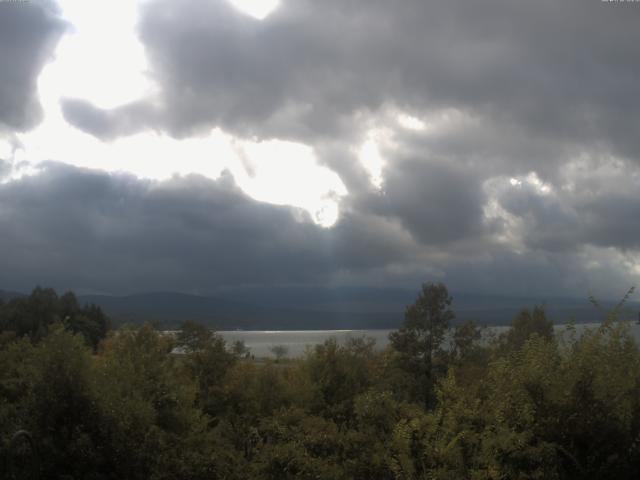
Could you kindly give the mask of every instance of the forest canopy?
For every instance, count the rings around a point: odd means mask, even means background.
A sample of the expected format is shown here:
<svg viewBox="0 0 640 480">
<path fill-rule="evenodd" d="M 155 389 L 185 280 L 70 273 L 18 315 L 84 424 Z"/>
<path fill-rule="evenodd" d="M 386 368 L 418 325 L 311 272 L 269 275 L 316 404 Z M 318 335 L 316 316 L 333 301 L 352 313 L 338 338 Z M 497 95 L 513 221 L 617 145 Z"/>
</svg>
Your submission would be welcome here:
<svg viewBox="0 0 640 480">
<path fill-rule="evenodd" d="M 303 358 L 252 359 L 243 345 L 229 345 L 218 333 L 189 321 L 178 336 L 166 335 L 149 324 L 109 330 L 109 321 L 97 307 L 78 305 L 72 293 L 58 297 L 53 290 L 36 288 L 30 296 L 12 300 L 0 305 L 0 460 L 9 478 L 140 479 L 535 479 L 632 479 L 640 473 L 640 352 L 628 325 L 611 315 L 600 325 L 579 333 L 571 324 L 554 331 L 542 307 L 522 310 L 506 333 L 489 339 L 473 321 L 452 325 L 451 297 L 443 284 L 425 284 L 406 312 L 405 325 L 391 335 L 390 346 L 380 351 L 369 338 L 354 338 L 341 345 L 333 338 L 309 350 Z M 445 334 L 452 340 L 445 349 Z"/>
</svg>

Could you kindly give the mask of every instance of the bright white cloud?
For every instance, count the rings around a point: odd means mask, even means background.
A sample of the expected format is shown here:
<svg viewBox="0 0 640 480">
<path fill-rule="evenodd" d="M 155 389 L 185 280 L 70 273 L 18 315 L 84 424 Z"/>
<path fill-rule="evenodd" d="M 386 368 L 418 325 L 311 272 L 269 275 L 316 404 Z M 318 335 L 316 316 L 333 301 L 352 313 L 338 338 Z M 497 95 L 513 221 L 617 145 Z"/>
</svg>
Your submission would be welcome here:
<svg viewBox="0 0 640 480">
<path fill-rule="evenodd" d="M 383 171 L 386 163 L 380 151 L 383 144 L 389 141 L 390 133 L 383 129 L 374 129 L 369 132 L 365 141 L 361 146 L 357 153 L 360 161 L 369 175 L 370 182 L 378 189 L 382 188 L 383 182 Z"/>
<path fill-rule="evenodd" d="M 529 172 L 525 178 L 528 183 L 533 186 L 540 195 L 547 195 L 552 193 L 552 186 L 549 184 L 542 181 L 539 177 L 537 173 L 532 171 L 533 172 Z"/>
<path fill-rule="evenodd" d="M 525 229 L 524 221 L 519 217 L 508 212 L 500 203 L 499 198 L 507 188 L 518 188 L 522 186 L 522 180 L 515 178 L 509 178 L 502 176 L 497 176 L 484 181 L 483 188 L 487 196 L 487 201 L 483 208 L 485 221 L 489 223 L 499 221 L 503 226 L 494 234 L 494 238 L 497 243 L 507 246 L 516 253 L 521 254 L 526 250 L 523 236 Z"/>
<path fill-rule="evenodd" d="M 398 123 L 403 127 L 407 129 L 420 131 L 426 129 L 426 124 L 421 120 L 413 116 L 406 114 L 399 114 L 397 117 Z"/>
<path fill-rule="evenodd" d="M 359 156 L 360 160 L 367 171 L 369 173 L 372 184 L 378 188 L 381 188 L 383 180 L 382 174 L 382 170 L 384 166 L 384 161 L 381 156 L 376 142 L 370 138 L 361 147 Z"/>
<path fill-rule="evenodd" d="M 199 174 L 216 179 L 224 169 L 230 170 L 243 190 L 257 200 L 278 204 L 296 206 L 307 210 L 316 223 L 328 227 L 337 221 L 339 214 L 339 198 L 348 192 L 338 176 L 328 168 L 319 166 L 311 148 L 305 145 L 275 140 L 268 142 L 247 142 L 216 129 L 202 136 L 178 140 L 162 133 L 147 131 L 108 142 L 104 142 L 68 124 L 62 113 L 60 102 L 63 98 L 80 98 L 106 110 L 140 99 L 153 99 L 157 88 L 147 73 L 148 68 L 143 48 L 135 33 L 139 2 L 104 2 L 96 0 L 60 0 L 63 17 L 74 26 L 60 41 L 53 61 L 44 68 L 38 80 L 40 100 L 45 113 L 43 122 L 35 129 L 18 137 L 24 147 L 17 153 L 26 161 L 18 172 L 16 168 L 10 179 L 37 172 L 37 163 L 48 160 L 59 161 L 82 167 L 95 168 L 113 172 L 125 171 L 145 178 L 164 180 L 176 175 Z M 263 1 L 233 0 L 235 7 L 257 18 L 264 18 L 277 7 L 279 1 Z M 2 152 L 10 151 L 10 145 L 1 144 Z"/>
<path fill-rule="evenodd" d="M 4 159 L 8 159 L 12 157 L 13 155 L 13 147 L 10 142 L 6 139 L 0 138 L 0 160 Z"/>
<path fill-rule="evenodd" d="M 92 103 L 102 108 L 112 108 L 149 95 L 155 90 L 155 86 L 147 74 L 148 68 L 143 47 L 135 33 L 139 3 L 135 1 L 106 2 L 99 0 L 60 0 L 64 18 L 73 25 L 73 30 L 62 38 L 57 48 L 55 66 L 49 73 L 46 86 L 57 91 L 61 96 L 90 99 Z"/>
<path fill-rule="evenodd" d="M 520 188 L 526 185 L 533 188 L 536 193 L 540 195 L 548 195 L 552 193 L 553 189 L 551 185 L 542 181 L 534 170 L 525 175 L 516 177 L 509 178 L 509 184 L 513 187 Z"/>
<path fill-rule="evenodd" d="M 303 208 L 310 212 L 315 222 L 326 227 L 332 226 L 338 219 L 338 209 L 339 198 L 347 194 L 347 189 L 336 173 L 318 164 L 312 149 L 302 144 L 276 140 L 261 142 L 236 142 L 238 155 L 244 167 L 244 169 L 234 168 L 233 172 L 240 187 L 255 199 L 283 205 L 289 204 Z"/>
<path fill-rule="evenodd" d="M 229 0 L 232 5 L 239 10 L 259 20 L 263 20 L 279 6 L 279 0 Z"/>
</svg>

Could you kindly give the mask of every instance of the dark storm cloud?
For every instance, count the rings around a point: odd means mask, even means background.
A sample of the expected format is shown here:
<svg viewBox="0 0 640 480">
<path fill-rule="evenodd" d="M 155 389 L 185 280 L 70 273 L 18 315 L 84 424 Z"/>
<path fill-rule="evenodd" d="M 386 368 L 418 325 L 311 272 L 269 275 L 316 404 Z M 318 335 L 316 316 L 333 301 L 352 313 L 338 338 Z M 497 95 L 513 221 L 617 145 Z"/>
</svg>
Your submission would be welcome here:
<svg viewBox="0 0 640 480">
<path fill-rule="evenodd" d="M 160 183 L 48 164 L 40 174 L 0 186 L 0 228 L 11 233 L 0 238 L 10 264 L 0 275 L 20 281 L 25 289 L 39 283 L 115 292 L 161 289 L 200 290 L 250 283 L 287 284 L 335 281 L 413 286 L 422 281 L 444 279 L 454 290 L 583 294 L 595 282 L 617 291 L 629 285 L 638 251 L 640 100 L 636 79 L 640 78 L 640 8 L 638 4 L 591 1 L 403 1 L 283 0 L 280 7 L 262 23 L 238 12 L 225 0 L 153 0 L 142 5 L 138 29 L 159 94 L 113 109 L 99 109 L 88 99 L 65 99 L 60 103 L 67 122 L 105 141 L 151 128 L 185 138 L 219 127 L 243 139 L 291 139 L 310 145 L 320 161 L 338 173 L 350 192 L 341 202 L 341 219 L 329 230 L 300 219 L 300 211 L 255 202 L 239 191 L 229 176 L 213 182 L 193 175 Z M 357 156 L 361 145 L 375 129 L 385 130 L 379 145 L 385 162 L 381 189 L 374 188 Z M 29 81 L 10 87 L 34 100 L 33 80 L 44 59 L 41 48 L 29 51 Z M 23 109 L 2 109 L 0 121 L 13 125 L 34 123 L 29 102 L 20 101 Z M 395 117 L 401 110 L 425 121 L 425 130 L 402 129 Z M 612 158 L 623 162 L 622 170 L 612 167 Z"/>
<path fill-rule="evenodd" d="M 100 110 L 83 101 L 71 100 L 62 103 L 67 121 L 105 140 L 147 128 L 164 129 L 180 137 L 219 125 L 243 137 L 294 139 L 312 144 L 319 158 L 341 176 L 352 196 L 342 206 L 395 219 L 421 243 L 435 244 L 486 237 L 496 229 L 482 216 L 487 197 L 482 184 L 494 175 L 522 175 L 535 170 L 545 181 L 557 182 L 560 168 L 578 153 L 595 149 L 637 160 L 640 100 L 636 80 L 640 74 L 639 32 L 640 8 L 596 2 L 531 2 L 524 4 L 495 0 L 480 3 L 407 1 L 391 8 L 387 2 L 286 1 L 262 23 L 238 12 L 225 0 L 174 2 L 155 0 L 142 7 L 139 32 L 161 92 L 158 98 L 145 100 L 113 110 Z M 367 130 L 389 120 L 387 109 L 401 109 L 424 119 L 442 121 L 442 111 L 454 117 L 436 132 L 396 133 L 396 150 L 387 149 L 383 198 L 372 190 L 354 152 Z M 586 234 L 544 234 L 538 243 L 553 249 L 570 248 L 572 238 L 584 244 Z M 563 207 L 543 218 L 528 214 L 529 219 L 551 222 L 544 231 L 554 231 Z"/>
<path fill-rule="evenodd" d="M 6 2 L 0 2 L 0 132 L 5 129 L 22 131 L 31 128 L 39 122 L 42 116 L 42 112 L 37 95 L 36 83 L 39 72 L 52 55 L 54 46 L 64 29 L 64 25 L 55 15 L 53 6 L 46 2 Z"/>
<path fill-rule="evenodd" d="M 638 220 L 640 216 L 640 199 L 635 191 L 633 195 L 626 193 L 613 192 L 587 204 L 579 213 L 587 219 L 588 230 L 585 238 L 597 245 L 618 247 L 622 249 L 640 249 L 640 224 Z"/>
<path fill-rule="evenodd" d="M 484 231 L 483 216 L 483 206 L 486 200 L 485 195 L 475 177 L 466 169 L 454 163 L 438 160 L 413 158 L 396 162 L 393 168 L 387 170 L 385 174 L 382 193 L 368 196 L 369 208 L 380 215 L 398 218 L 402 224 L 422 244 L 443 244 L 480 235 Z"/>
<path fill-rule="evenodd" d="M 458 258 L 449 260 L 446 265 L 446 274 L 441 278 L 455 290 L 465 292 L 475 292 L 488 294 L 521 295 L 541 295 L 551 297 L 571 296 L 585 299 L 591 291 L 598 297 L 619 299 L 635 281 L 633 272 L 618 267 L 622 260 L 616 253 L 587 248 L 577 248 L 571 251 L 553 252 L 540 250 L 521 253 L 496 249 L 478 259 Z"/>
<path fill-rule="evenodd" d="M 474 2 L 458 1 L 434 2 L 408 1 L 398 5 L 377 1 L 286 1 L 263 23 L 236 12 L 225 0 L 175 2 L 157 0 L 144 6 L 139 33 L 147 49 L 153 70 L 162 87 L 167 109 L 166 128 L 179 134 L 218 124 L 245 135 L 274 136 L 303 139 L 352 134 L 359 129 L 354 115 L 392 105 L 420 113 L 445 106 L 472 111 L 495 121 L 516 122 L 534 135 L 583 142 L 605 141 L 627 153 L 635 152 L 640 125 L 636 113 L 640 104 L 636 81 L 640 68 L 639 31 L 640 9 L 630 5 L 615 6 L 600 2 L 529 2 L 525 4 L 502 1 Z"/>
<path fill-rule="evenodd" d="M 616 267 L 620 259 L 615 252 L 576 248 L 572 253 L 539 250 L 517 253 L 488 242 L 474 248 L 457 243 L 452 246 L 433 245 L 421 248 L 395 219 L 373 214 L 345 213 L 335 228 L 322 229 L 292 209 L 256 202 L 241 192 L 228 174 L 214 181 L 197 176 L 177 177 L 164 182 L 148 181 L 121 174 L 115 175 L 48 162 L 34 175 L 0 185 L 0 246 L 4 260 L 0 281 L 4 288 L 28 290 L 38 283 L 57 287 L 118 293 L 163 290 L 211 292 L 223 286 L 297 284 L 396 285 L 414 287 L 423 281 L 443 280 L 455 291 L 499 292 L 504 293 L 582 294 L 590 288 L 615 296 L 629 286 L 630 276 Z"/>
<path fill-rule="evenodd" d="M 50 164 L 41 174 L 5 185 L 1 190 L 3 245 L 12 265 L 2 273 L 6 281 L 13 275 L 23 276 L 25 283 L 61 281 L 101 290 L 131 291 L 141 284 L 146 289 L 170 288 L 182 290 L 228 282 L 235 283 L 264 281 L 267 276 L 281 280 L 295 267 L 297 272 L 313 271 L 307 237 L 316 238 L 315 227 L 308 225 L 295 229 L 294 221 L 287 209 L 258 204 L 244 196 L 232 183 L 224 179 L 215 182 L 193 177 L 157 184 L 138 180 L 133 177 L 117 176 Z"/>
<path fill-rule="evenodd" d="M 563 203 L 556 195 L 541 194 L 536 187 L 525 183 L 524 185 L 514 186 L 507 186 L 498 198 L 501 205 L 508 212 L 523 222 L 524 230 L 521 234 L 523 240 L 529 247 L 554 252 L 567 252 L 589 240 L 584 237 L 584 226 L 581 219 L 572 202 Z"/>
<path fill-rule="evenodd" d="M 594 171 L 586 178 L 574 177 L 574 181 L 571 189 L 555 189 L 545 194 L 541 193 L 537 187 L 525 182 L 521 185 L 513 186 L 506 185 L 497 197 L 501 206 L 522 221 L 524 230 L 522 236 L 526 244 L 532 248 L 555 252 L 567 252 L 581 245 L 618 248 L 622 251 L 640 249 L 640 198 L 637 194 L 640 190 L 639 171 L 631 164 L 623 167 L 610 167 L 608 175 L 604 178 L 599 176 L 600 172 Z"/>
<path fill-rule="evenodd" d="M 333 230 L 322 229 L 308 220 L 296 220 L 293 209 L 256 202 L 241 192 L 228 174 L 215 181 L 196 176 L 177 178 L 163 182 L 142 181 L 131 176 L 115 175 L 50 163 L 38 174 L 0 185 L 0 248 L 6 261 L 0 274 L 0 284 L 26 288 L 38 283 L 115 292 L 131 292 L 156 289 L 191 290 L 210 290 L 218 286 L 246 284 L 308 283 L 328 279 L 340 271 L 372 268 L 405 258 L 409 253 L 399 236 L 365 217 L 344 221 Z"/>
</svg>

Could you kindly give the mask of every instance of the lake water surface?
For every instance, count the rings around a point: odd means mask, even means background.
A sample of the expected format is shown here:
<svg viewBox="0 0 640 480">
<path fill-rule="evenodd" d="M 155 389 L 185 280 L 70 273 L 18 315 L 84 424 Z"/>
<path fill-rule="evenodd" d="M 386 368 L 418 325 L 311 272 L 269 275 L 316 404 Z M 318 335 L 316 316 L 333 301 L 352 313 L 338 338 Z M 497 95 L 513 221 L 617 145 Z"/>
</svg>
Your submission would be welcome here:
<svg viewBox="0 0 640 480">
<path fill-rule="evenodd" d="M 299 357 L 304 355 L 306 349 L 322 343 L 333 336 L 339 344 L 343 344 L 350 338 L 355 338 L 364 336 L 372 338 L 376 341 L 376 348 L 381 349 L 385 348 L 389 343 L 388 336 L 393 330 L 319 330 L 297 331 L 218 331 L 229 344 L 238 340 L 244 341 L 245 345 L 250 349 L 250 353 L 256 357 L 274 357 L 271 348 L 277 345 L 286 346 L 288 353 L 287 357 Z M 497 326 L 495 327 L 488 327 L 484 329 L 483 337 L 485 340 L 506 331 L 509 327 Z M 637 342 L 640 343 L 640 324 L 630 323 L 631 331 Z M 575 328 L 578 335 L 587 328 L 595 328 L 599 324 L 577 324 Z M 566 325 L 555 325 L 556 333 L 563 333 L 566 329 Z"/>
</svg>

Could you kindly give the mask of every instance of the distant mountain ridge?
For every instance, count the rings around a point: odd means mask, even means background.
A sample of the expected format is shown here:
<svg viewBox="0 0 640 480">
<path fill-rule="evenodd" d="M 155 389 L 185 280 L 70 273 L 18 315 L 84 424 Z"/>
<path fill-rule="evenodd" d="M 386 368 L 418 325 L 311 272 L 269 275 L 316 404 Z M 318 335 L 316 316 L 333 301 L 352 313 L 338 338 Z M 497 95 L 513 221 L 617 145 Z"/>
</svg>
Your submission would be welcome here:
<svg viewBox="0 0 640 480">
<path fill-rule="evenodd" d="M 0 290 L 0 299 L 4 301 L 7 301 L 12 299 L 15 298 L 21 297 L 26 295 L 26 294 L 18 292 Z"/>
<path fill-rule="evenodd" d="M 405 307 L 413 302 L 417 294 L 415 290 L 363 288 L 323 288 L 292 287 L 288 288 L 259 288 L 228 291 L 216 296 L 203 296 L 170 292 L 157 292 L 118 297 L 87 295 L 79 297 L 82 302 L 96 303 L 117 320 L 135 323 L 150 320 L 166 325 L 177 325 L 184 320 L 193 320 L 205 323 L 222 330 L 238 329 L 275 330 L 354 329 L 397 328 L 402 324 Z M 452 306 L 456 316 L 456 323 L 471 319 L 481 324 L 492 325 L 508 325 L 516 314 L 524 308 L 531 308 L 536 305 L 543 305 L 549 317 L 556 323 L 565 323 L 572 320 L 578 323 L 600 322 L 604 314 L 590 303 L 588 299 L 523 297 L 506 297 L 490 295 L 454 293 Z M 635 319 L 640 306 L 639 302 L 628 302 L 625 307 L 626 317 Z M 602 306 L 606 309 L 613 308 L 617 302 L 601 301 Z"/>
<path fill-rule="evenodd" d="M 347 328 L 387 328 L 396 322 L 384 312 L 370 313 L 303 308 L 297 305 L 286 306 L 216 297 L 194 295 L 171 292 L 154 292 L 120 297 L 116 296 L 86 295 L 79 296 L 79 301 L 98 304 L 109 315 L 119 322 L 138 323 L 145 321 L 157 321 L 164 325 L 175 326 L 185 320 L 192 320 L 204 323 L 221 330 L 232 329 L 320 329 Z"/>
<path fill-rule="evenodd" d="M 401 326 L 406 306 L 414 302 L 418 290 L 356 287 L 252 287 L 220 291 L 214 297 L 174 292 L 152 292 L 121 296 L 99 295 L 77 295 L 80 303 L 93 303 L 100 306 L 117 324 L 129 323 L 138 324 L 148 321 L 157 322 L 165 328 L 176 328 L 183 320 L 194 320 L 221 330 L 311 330 L 334 329 L 393 329 Z M 508 325 L 520 310 L 543 304 L 549 317 L 556 323 L 565 323 L 572 319 L 577 323 L 598 322 L 604 315 L 586 299 L 566 298 L 518 297 L 462 293 L 452 293 L 453 299 L 452 307 L 456 315 L 455 323 L 471 319 L 483 325 Z M 627 302 L 624 310 L 628 319 L 637 320 L 640 302 Z M 23 293 L 0 290 L 0 298 L 7 300 L 24 295 Z M 604 309 L 614 308 L 616 302 L 602 301 Z"/>
</svg>

